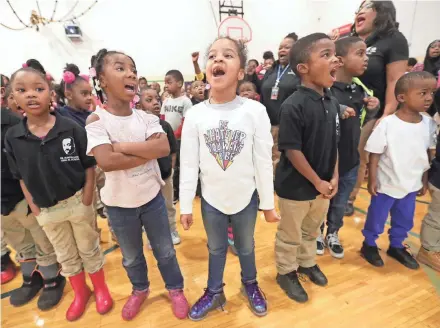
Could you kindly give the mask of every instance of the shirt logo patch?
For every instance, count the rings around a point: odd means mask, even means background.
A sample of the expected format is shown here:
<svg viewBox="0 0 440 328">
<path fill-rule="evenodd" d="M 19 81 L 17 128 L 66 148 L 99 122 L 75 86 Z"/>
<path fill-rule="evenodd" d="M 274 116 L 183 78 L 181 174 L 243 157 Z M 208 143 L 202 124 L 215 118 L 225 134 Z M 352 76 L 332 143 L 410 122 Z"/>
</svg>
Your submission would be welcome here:
<svg viewBox="0 0 440 328">
<path fill-rule="evenodd" d="M 368 55 L 375 54 L 377 51 L 377 47 L 368 47 L 366 51 L 367 56 Z"/>
<path fill-rule="evenodd" d="M 74 140 L 71 136 L 62 140 L 62 145 L 64 153 L 68 156 L 64 156 L 60 157 L 60 161 L 63 162 L 68 162 L 79 161 L 79 156 L 74 156 L 72 155 L 76 152 Z"/>
<path fill-rule="evenodd" d="M 75 151 L 75 145 L 73 140 L 74 139 L 70 137 L 62 140 L 62 143 L 63 149 L 66 155 L 70 155 L 74 153 Z"/>
<path fill-rule="evenodd" d="M 244 141 L 247 134 L 239 130 L 232 130 L 228 128 L 228 121 L 219 121 L 219 128 L 208 129 L 204 135 L 206 145 L 218 164 L 222 169 L 224 171 L 232 165 L 234 159 L 242 150 L 244 146 Z"/>
</svg>

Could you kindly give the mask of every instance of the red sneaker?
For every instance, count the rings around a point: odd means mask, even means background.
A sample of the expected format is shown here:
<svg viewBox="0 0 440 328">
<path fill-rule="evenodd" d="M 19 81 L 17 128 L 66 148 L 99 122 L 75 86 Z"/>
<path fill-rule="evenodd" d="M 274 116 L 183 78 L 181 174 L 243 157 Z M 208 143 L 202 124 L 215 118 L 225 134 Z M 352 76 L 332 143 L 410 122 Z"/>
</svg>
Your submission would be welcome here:
<svg viewBox="0 0 440 328">
<path fill-rule="evenodd" d="M 173 312 L 175 316 L 179 319 L 184 319 L 188 316 L 189 308 L 189 304 L 182 290 L 170 290 L 169 293 L 171 299 Z"/>
<path fill-rule="evenodd" d="M 14 263 L 10 258 L 9 253 L 8 253 L 1 257 L 1 284 L 4 284 L 10 281 L 15 278 L 16 274 L 16 267 Z"/>
<path fill-rule="evenodd" d="M 142 304 L 146 300 L 149 295 L 150 291 L 151 290 L 147 289 L 143 291 L 140 291 L 134 290 L 124 306 L 122 310 L 122 317 L 123 319 L 128 321 L 133 319 L 138 313 Z"/>
</svg>

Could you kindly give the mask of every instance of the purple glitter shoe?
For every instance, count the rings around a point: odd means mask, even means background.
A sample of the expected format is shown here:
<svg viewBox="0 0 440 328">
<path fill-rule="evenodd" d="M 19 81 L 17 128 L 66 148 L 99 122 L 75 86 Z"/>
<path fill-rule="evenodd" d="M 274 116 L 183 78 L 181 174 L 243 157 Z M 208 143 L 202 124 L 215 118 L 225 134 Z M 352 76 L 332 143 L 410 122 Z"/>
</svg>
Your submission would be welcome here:
<svg viewBox="0 0 440 328">
<path fill-rule="evenodd" d="M 205 318 L 209 312 L 219 308 L 223 308 L 226 302 L 225 295 L 223 291 L 216 293 L 211 292 L 207 288 L 202 296 L 192 307 L 188 315 L 189 318 L 194 321 L 199 321 Z"/>
<path fill-rule="evenodd" d="M 241 290 L 244 295 L 248 300 L 252 311 L 255 315 L 260 316 L 265 316 L 267 313 L 267 304 L 265 295 L 259 287 L 257 282 L 242 284 L 242 288 Z"/>
</svg>

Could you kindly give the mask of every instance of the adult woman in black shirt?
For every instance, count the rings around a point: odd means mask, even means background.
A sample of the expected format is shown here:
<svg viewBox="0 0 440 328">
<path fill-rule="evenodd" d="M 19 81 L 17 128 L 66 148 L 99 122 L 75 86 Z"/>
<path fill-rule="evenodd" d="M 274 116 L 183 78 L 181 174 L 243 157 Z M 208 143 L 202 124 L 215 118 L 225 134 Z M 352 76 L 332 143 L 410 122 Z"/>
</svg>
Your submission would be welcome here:
<svg viewBox="0 0 440 328">
<path fill-rule="evenodd" d="M 300 83 L 300 79 L 294 74 L 289 65 L 289 53 L 291 48 L 298 39 L 298 37 L 295 33 L 291 33 L 285 37 L 280 44 L 278 52 L 278 59 L 270 69 L 266 73 L 261 84 L 261 102 L 265 106 L 271 122 L 272 127 L 271 130 L 274 143 L 272 151 L 273 168 L 275 174 L 275 168 L 279 160 L 280 156 L 278 149 L 279 114 L 281 105 L 296 89 L 296 88 Z"/>
<path fill-rule="evenodd" d="M 368 0 L 362 2 L 359 9 L 356 14 L 355 21 L 353 28 L 353 34 L 358 36 L 366 42 L 367 46 L 367 54 L 369 58 L 368 67 L 364 75 L 359 78 L 369 89 L 373 90 L 375 96 L 380 100 L 381 104 L 380 109 L 376 118 L 366 123 L 362 130 L 359 147 L 360 155 L 360 165 L 357 184 L 351 195 L 346 210 L 346 215 L 352 215 L 354 211 L 353 204 L 360 187 L 364 180 L 369 154 L 364 151 L 365 145 L 373 129 L 379 122 L 383 118 L 394 113 L 397 107 L 397 101 L 394 94 L 395 85 L 397 81 L 406 71 L 407 63 L 409 55 L 408 43 L 404 36 L 398 29 L 399 24 L 396 21 L 396 10 L 392 1 L 372 1 Z"/>
</svg>

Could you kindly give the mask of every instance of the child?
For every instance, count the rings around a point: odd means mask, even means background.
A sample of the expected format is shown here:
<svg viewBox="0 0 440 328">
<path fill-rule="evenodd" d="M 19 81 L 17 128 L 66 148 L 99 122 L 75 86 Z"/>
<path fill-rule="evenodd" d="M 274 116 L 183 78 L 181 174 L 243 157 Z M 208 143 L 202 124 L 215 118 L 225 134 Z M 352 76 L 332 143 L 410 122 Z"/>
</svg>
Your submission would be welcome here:
<svg viewBox="0 0 440 328">
<path fill-rule="evenodd" d="M 243 78 L 246 61 L 246 50 L 243 44 L 228 37 L 223 37 L 216 40 L 209 49 L 206 71 L 208 81 L 211 85 L 210 99 L 197 105 L 189 111 L 183 130 L 182 143 L 181 212 L 181 223 L 186 231 L 193 223 L 192 204 L 196 191 L 199 168 L 202 187 L 202 216 L 208 239 L 209 261 L 208 285 L 203 295 L 190 310 L 189 318 L 196 321 L 204 318 L 210 311 L 224 306 L 226 301 L 223 289 L 223 276 L 228 246 L 228 218 L 232 221 L 236 247 L 241 266 L 242 292 L 248 300 L 253 313 L 260 317 L 267 314 L 266 300 L 257 284 L 254 247 L 254 231 L 258 209 L 256 188 L 261 198 L 261 206 L 268 222 L 277 222 L 279 218 L 274 208 L 271 155 L 272 140 L 270 132 L 270 123 L 265 108 L 257 102 L 236 96 L 238 81 Z"/>
<path fill-rule="evenodd" d="M 144 77 L 140 77 L 139 80 L 139 87 L 138 91 L 141 91 L 147 87 L 148 87 L 148 82 L 146 78 Z"/>
<path fill-rule="evenodd" d="M 172 129 L 169 123 L 160 119 L 160 124 L 167 136 L 171 153 L 168 156 L 157 159 L 161 173 L 161 177 L 165 184 L 161 189 L 166 204 L 172 239 L 174 245 L 180 244 L 181 240 L 176 227 L 176 210 L 173 201 L 174 194 L 173 183 L 173 171 L 176 161 L 176 154 L 177 142 Z M 142 110 L 159 117 L 161 108 L 160 103 L 160 99 L 156 90 L 151 88 L 147 89 L 144 89 L 140 97 L 140 102 Z"/>
<path fill-rule="evenodd" d="M 436 153 L 431 165 L 428 176 L 429 176 L 429 189 L 431 196 L 431 202 L 429 206 L 428 211 L 422 222 L 420 237 L 422 247 L 420 249 L 417 256 L 418 261 L 440 272 L 440 215 L 439 211 L 440 195 L 440 133 L 437 137 Z"/>
<path fill-rule="evenodd" d="M 66 279 L 60 275 L 60 268 L 57 262 L 55 252 L 45 233 L 39 225 L 34 215 L 28 212 L 28 206 L 20 186 L 20 181 L 13 176 L 7 162 L 5 146 L 5 136 L 8 130 L 21 122 L 21 117 L 2 107 L 1 111 L 2 155 L 2 172 L 1 176 L 2 186 L 1 202 L 2 206 L 2 232 L 4 239 L 16 252 L 16 256 L 21 268 L 23 283 L 21 287 L 12 291 L 10 298 L 11 306 L 21 306 L 27 303 L 38 294 L 41 288 L 44 288 L 37 302 L 39 310 L 47 310 L 58 304 L 62 297 Z M 6 90 L 12 90 L 9 85 Z"/>
<path fill-rule="evenodd" d="M 290 298 L 298 302 L 305 302 L 309 299 L 298 278 L 298 274 L 303 274 L 309 277 L 312 282 L 320 286 L 327 286 L 327 279 L 316 263 L 316 239 L 319 235 L 321 225 L 329 208 L 329 199 L 334 197 L 338 189 L 338 155 L 337 146 L 339 135 L 339 105 L 335 99 L 331 97 L 328 89 L 333 85 L 338 64 L 335 54 L 335 45 L 325 33 L 314 33 L 299 40 L 290 52 L 290 64 L 294 73 L 301 77 L 301 86 L 282 104 L 280 117 L 279 148 L 281 152 L 281 159 L 276 170 L 275 189 L 279 197 L 279 206 L 281 213 L 281 219 L 275 241 L 275 255 L 278 274 L 276 278 L 277 282 Z"/>
<path fill-rule="evenodd" d="M 135 64 L 132 58 L 120 52 L 101 49 L 95 57 L 94 70 L 98 84 L 107 98 L 104 109 L 98 106 L 96 110 L 88 119 L 86 127 L 88 139 L 87 153 L 94 156 L 98 164 L 105 172 L 106 180 L 101 196 L 108 209 L 109 220 L 118 240 L 123 256 L 123 265 L 133 286 L 133 291 L 122 310 L 123 320 L 131 320 L 137 315 L 143 303 L 150 293 L 147 266 L 143 251 L 142 226 L 145 229 L 165 285 L 169 292 L 175 316 L 182 319 L 187 316 L 189 305 L 183 293 L 183 280 L 174 249 L 164 199 L 160 191 L 162 184 L 160 170 L 156 159 L 169 155 L 169 143 L 159 123 L 159 119 L 140 110 L 134 110 L 129 106 L 137 91 L 137 73 Z"/>
<path fill-rule="evenodd" d="M 150 88 L 156 90 L 157 94 L 160 95 L 161 93 L 161 87 L 159 83 L 157 82 L 153 82 L 152 84 L 151 82 Z"/>
<path fill-rule="evenodd" d="M 433 101 L 433 94 L 436 88 L 436 81 L 433 75 L 427 72 L 412 72 L 402 76 L 396 83 L 395 95 L 399 104 L 399 108 L 396 113 L 383 119 L 373 131 L 364 149 L 370 153 L 368 190 L 371 195 L 371 200 L 364 228 L 362 232 L 365 238 L 360 254 L 372 265 L 379 267 L 384 265 L 376 244 L 377 237 L 383 233 L 386 220 L 391 214 L 391 228 L 389 232 L 390 246 L 386 254 L 395 259 L 405 266 L 411 269 L 419 269 L 419 264 L 402 244 L 413 226 L 416 196 L 425 194 L 428 188 L 428 178 L 429 160 L 427 150 L 435 149 L 436 135 L 436 124 L 430 117 L 421 114 L 429 108 Z"/>
<path fill-rule="evenodd" d="M 362 75 L 367 68 L 368 60 L 366 53 L 366 45 L 363 40 L 357 37 L 349 37 L 338 40 L 335 44 L 336 48 L 336 55 L 339 60 L 340 66 L 336 73 L 336 80 L 331 89 L 332 93 L 341 105 L 347 106 L 353 110 L 353 115 L 340 121 L 341 137 L 338 145 L 339 157 L 339 166 L 338 170 L 339 176 L 338 191 L 334 198 L 331 199 L 329 209 L 327 215 L 327 233 L 325 240 L 332 256 L 339 259 L 344 258 L 344 249 L 340 242 L 338 233 L 343 225 L 344 210 L 350 194 L 355 186 L 357 180 L 359 164 L 359 154 L 358 150 L 361 127 L 367 116 L 372 118 L 378 108 L 379 102 L 377 98 L 369 96 L 364 90 L 362 86 L 358 85 L 353 78 Z M 317 241 L 317 254 L 320 255 L 324 254 L 324 238 L 320 235 Z M 321 228 L 322 233 L 324 230 L 324 223 Z"/>
<path fill-rule="evenodd" d="M 256 86 L 252 82 L 244 81 L 242 82 L 241 82 L 238 89 L 238 93 L 240 97 L 242 97 L 258 101 L 258 96 Z"/>
<path fill-rule="evenodd" d="M 180 163 L 180 143 L 181 135 L 184 119 L 188 109 L 192 107 L 191 100 L 182 93 L 182 89 L 184 82 L 183 74 L 177 70 L 170 70 L 165 77 L 165 86 L 168 93 L 169 97 L 164 100 L 162 105 L 160 118 L 166 121 L 171 125 L 177 140 L 176 166 L 174 172 L 174 176 L 173 180 L 174 184 L 174 197 L 177 202 L 179 195 L 179 185 Z"/>
<path fill-rule="evenodd" d="M 17 104 L 26 112 L 26 117 L 18 124 L 10 128 L 6 135 L 6 149 L 11 170 L 14 177 L 20 180 L 21 187 L 32 212 L 54 247 L 58 262 L 62 265 L 62 276 L 68 276 L 76 297 L 65 314 L 68 321 L 77 320 L 83 313 L 92 293 L 86 283 L 83 268 L 88 271 L 93 284 L 97 311 L 102 314 L 110 310 L 113 303 L 105 282 L 103 269 L 104 259 L 99 247 L 99 238 L 94 228 L 95 214 L 92 206 L 94 187 L 94 159 L 86 156 L 86 131 L 77 124 L 59 114 L 50 112 L 50 89 L 48 81 L 40 72 L 28 67 L 17 71 L 11 79 L 13 94 Z"/>
<path fill-rule="evenodd" d="M 195 105 L 205 100 L 205 83 L 202 81 L 194 81 L 191 85 L 191 93 L 192 97 L 191 100 L 192 104 Z"/>
<path fill-rule="evenodd" d="M 416 58 L 411 57 L 411 58 L 408 59 L 407 67 L 406 72 L 411 72 L 413 70 L 414 66 L 416 66 L 418 62 Z"/>
</svg>

